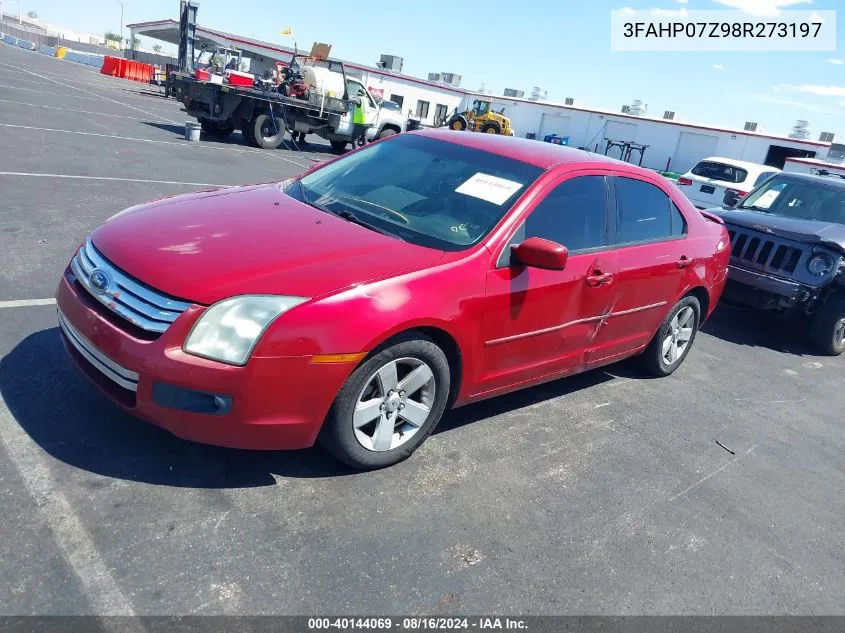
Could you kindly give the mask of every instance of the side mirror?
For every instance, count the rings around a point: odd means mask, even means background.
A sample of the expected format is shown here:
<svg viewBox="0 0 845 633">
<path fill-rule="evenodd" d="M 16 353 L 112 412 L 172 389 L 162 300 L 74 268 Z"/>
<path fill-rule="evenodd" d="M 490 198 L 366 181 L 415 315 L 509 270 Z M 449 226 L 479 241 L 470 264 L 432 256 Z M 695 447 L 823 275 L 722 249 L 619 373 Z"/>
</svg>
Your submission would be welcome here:
<svg viewBox="0 0 845 633">
<path fill-rule="evenodd" d="M 567 261 L 568 252 L 566 247 L 557 243 L 537 237 L 530 237 L 520 244 L 512 247 L 512 253 L 514 260 L 525 266 L 551 270 L 564 270 Z"/>
</svg>

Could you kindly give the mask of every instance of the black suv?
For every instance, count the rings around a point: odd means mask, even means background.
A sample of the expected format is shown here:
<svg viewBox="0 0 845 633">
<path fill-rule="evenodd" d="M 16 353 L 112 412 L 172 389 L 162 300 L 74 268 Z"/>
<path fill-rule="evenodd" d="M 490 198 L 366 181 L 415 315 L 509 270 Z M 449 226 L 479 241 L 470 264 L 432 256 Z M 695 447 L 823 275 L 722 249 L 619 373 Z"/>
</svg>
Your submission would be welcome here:
<svg viewBox="0 0 845 633">
<path fill-rule="evenodd" d="M 731 239 L 731 255 L 728 280 L 723 297 L 725 301 L 760 309 L 786 313 L 799 313 L 807 317 L 811 338 L 821 352 L 832 355 L 845 353 L 845 179 L 836 176 L 781 173 L 769 178 L 732 206 L 706 210 L 725 220 Z"/>
</svg>

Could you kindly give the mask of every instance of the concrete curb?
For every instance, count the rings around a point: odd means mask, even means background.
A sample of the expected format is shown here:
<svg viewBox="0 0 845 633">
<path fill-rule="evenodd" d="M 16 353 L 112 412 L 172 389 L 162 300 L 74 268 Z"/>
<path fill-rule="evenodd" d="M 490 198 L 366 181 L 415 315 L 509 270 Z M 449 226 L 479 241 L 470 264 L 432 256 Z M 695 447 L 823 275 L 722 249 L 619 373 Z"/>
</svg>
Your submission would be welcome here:
<svg viewBox="0 0 845 633">
<path fill-rule="evenodd" d="M 50 56 L 55 56 L 55 47 L 51 47 L 44 45 L 43 45 L 39 48 L 39 52 L 42 54 Z"/>
<path fill-rule="evenodd" d="M 19 39 L 17 42 L 17 46 L 24 49 L 34 51 L 36 50 L 36 46 L 34 43 L 24 40 Z"/>
</svg>

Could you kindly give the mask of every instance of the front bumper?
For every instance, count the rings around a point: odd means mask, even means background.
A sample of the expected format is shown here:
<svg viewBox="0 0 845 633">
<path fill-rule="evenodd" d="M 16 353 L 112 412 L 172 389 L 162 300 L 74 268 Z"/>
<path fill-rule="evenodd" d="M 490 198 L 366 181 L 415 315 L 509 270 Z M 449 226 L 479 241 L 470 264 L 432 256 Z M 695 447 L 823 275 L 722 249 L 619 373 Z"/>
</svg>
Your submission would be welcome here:
<svg viewBox="0 0 845 633">
<path fill-rule="evenodd" d="M 788 309 L 793 307 L 809 305 L 819 298 L 821 289 L 785 279 L 735 266 L 729 264 L 728 271 L 728 283 L 723 296 L 726 301 L 733 303 L 739 303 L 765 309 Z"/>
<path fill-rule="evenodd" d="M 204 309 L 198 306 L 189 307 L 159 338 L 147 339 L 129 333 L 119 320 L 82 288 L 68 270 L 61 280 L 57 292 L 57 306 L 61 337 L 71 357 L 95 385 L 123 409 L 182 438 L 207 444 L 246 449 L 299 449 L 313 445 L 333 400 L 354 366 L 348 363 L 312 363 L 312 356 L 270 357 L 252 357 L 245 367 L 236 367 L 192 356 L 183 352 L 181 346 L 192 326 Z"/>
</svg>

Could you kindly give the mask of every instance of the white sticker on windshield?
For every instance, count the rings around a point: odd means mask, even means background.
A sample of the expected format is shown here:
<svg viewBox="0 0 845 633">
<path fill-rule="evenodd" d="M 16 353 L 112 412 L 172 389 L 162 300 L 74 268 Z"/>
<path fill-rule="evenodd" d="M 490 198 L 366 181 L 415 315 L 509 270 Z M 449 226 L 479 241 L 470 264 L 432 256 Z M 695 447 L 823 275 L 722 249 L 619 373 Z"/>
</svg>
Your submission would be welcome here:
<svg viewBox="0 0 845 633">
<path fill-rule="evenodd" d="M 492 203 L 497 205 L 501 205 L 510 198 L 512 194 L 524 186 L 520 183 L 500 178 L 482 173 L 477 173 L 454 190 L 459 193 L 478 198 Z"/>
</svg>

